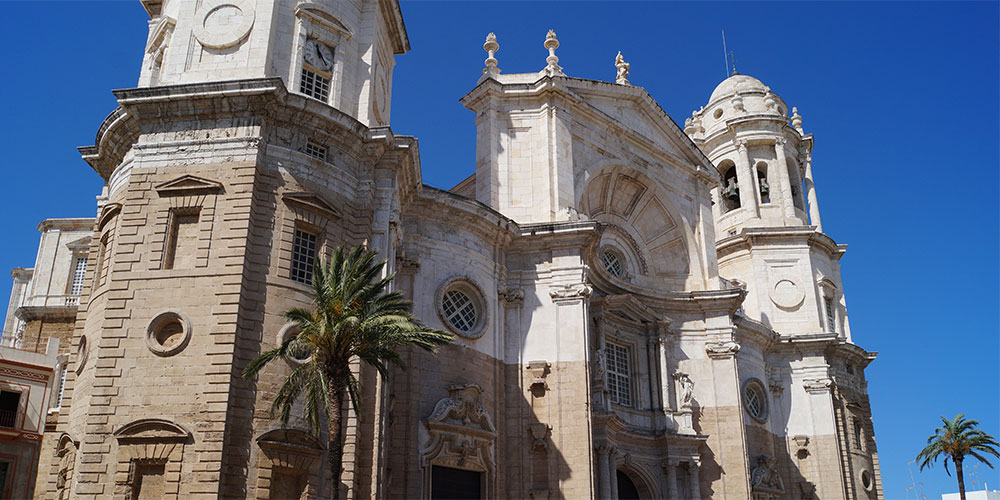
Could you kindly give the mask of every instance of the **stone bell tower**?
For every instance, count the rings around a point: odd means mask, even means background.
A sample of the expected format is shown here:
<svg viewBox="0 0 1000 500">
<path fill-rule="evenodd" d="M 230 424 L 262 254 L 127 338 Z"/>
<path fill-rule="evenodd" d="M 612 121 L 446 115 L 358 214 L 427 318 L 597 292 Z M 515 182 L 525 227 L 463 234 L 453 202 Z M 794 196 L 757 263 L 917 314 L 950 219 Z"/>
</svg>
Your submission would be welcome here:
<svg viewBox="0 0 1000 500">
<path fill-rule="evenodd" d="M 420 183 L 416 140 L 395 136 L 387 129 L 393 58 L 409 49 L 398 3 L 393 0 L 332 1 L 258 0 L 142 0 L 151 20 L 138 88 L 114 91 L 119 104 L 98 128 L 94 145 L 79 148 L 83 158 L 106 183 L 93 234 L 57 431 L 43 449 L 37 490 L 43 498 L 324 498 L 338 487 L 344 496 L 370 497 L 379 464 L 379 436 L 374 428 L 383 400 L 368 398 L 365 408 L 352 408 L 345 419 L 346 447 L 341 483 L 335 485 L 325 465 L 327 448 L 296 415 L 285 429 L 267 415 L 278 384 L 301 360 L 291 358 L 270 364 L 256 381 L 241 376 L 248 362 L 294 332 L 282 312 L 311 303 L 313 268 L 337 246 L 366 244 L 385 256 L 394 257 L 399 214 Z M 374 375 L 360 372 L 363 389 L 379 392 Z"/>
<path fill-rule="evenodd" d="M 139 83 L 139 88 L 188 83 L 272 77 L 281 77 L 290 91 L 302 93 L 324 102 L 369 126 L 388 125 L 394 57 L 409 50 L 409 42 L 397 2 L 362 1 L 358 2 L 263 0 L 140 0 L 151 18 Z"/>
<path fill-rule="evenodd" d="M 741 310 L 735 316 L 738 323 L 760 329 L 765 335 L 741 338 L 738 374 L 743 385 L 756 378 L 768 381 L 768 400 L 777 409 L 770 421 L 746 419 L 749 468 L 761 471 L 761 459 L 776 467 L 799 471 L 786 477 L 803 491 L 823 497 L 860 499 L 881 498 L 881 484 L 864 369 L 876 356 L 856 345 L 851 338 L 839 262 L 847 249 L 823 232 L 811 166 L 812 135 L 804 133 L 801 116 L 782 99 L 756 78 L 735 73 L 717 86 L 706 105 L 685 121 L 685 131 L 720 171 L 720 182 L 712 191 L 719 276 L 748 291 Z M 767 484 L 752 484 L 752 491 L 767 495 Z M 752 392 L 746 389 L 741 396 L 746 404 Z M 777 410 L 779 401 L 788 406 L 784 414 Z M 764 428 L 772 435 L 765 439 Z"/>
<path fill-rule="evenodd" d="M 782 99 L 756 78 L 735 73 L 717 86 L 706 105 L 685 121 L 685 131 L 718 168 L 722 176 L 720 185 L 712 191 L 714 216 L 718 245 L 720 275 L 737 281 L 749 291 L 744 307 L 747 314 L 784 333 L 836 332 L 840 337 L 850 339 L 838 262 L 847 246 L 837 244 L 823 233 L 811 165 L 812 135 L 804 133 L 801 117 L 794 108 L 789 124 L 788 108 Z"/>
</svg>

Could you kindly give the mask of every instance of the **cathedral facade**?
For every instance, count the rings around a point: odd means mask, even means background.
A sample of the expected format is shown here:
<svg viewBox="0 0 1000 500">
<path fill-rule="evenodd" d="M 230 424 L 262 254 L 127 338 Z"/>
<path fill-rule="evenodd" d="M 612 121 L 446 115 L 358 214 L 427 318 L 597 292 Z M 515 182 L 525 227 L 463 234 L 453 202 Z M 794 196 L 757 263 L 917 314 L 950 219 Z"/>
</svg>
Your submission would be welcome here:
<svg viewBox="0 0 1000 500">
<path fill-rule="evenodd" d="M 707 102 L 679 127 L 644 89 L 629 84 L 627 63 L 620 57 L 614 82 L 573 78 L 559 67 L 555 32 L 542 42 L 550 54 L 541 71 L 507 74 L 498 69 L 496 37 L 487 36 L 485 69 L 460 103 L 476 114 L 476 171 L 450 191 L 422 185 L 418 141 L 389 129 L 394 60 L 411 49 L 399 6 L 395 0 L 141 0 L 151 19 L 138 87 L 114 92 L 119 104 L 80 153 L 106 183 L 92 224 L 58 418 L 45 435 L 34 493 L 37 498 L 327 498 L 336 486 L 344 498 L 464 498 L 875 499 L 883 496 L 864 371 L 875 356 L 853 342 L 838 263 L 847 248 L 823 233 L 810 156 L 814 139 L 802 128 L 802 118 L 768 87 L 753 77 L 735 74 L 718 85 Z M 312 436 L 299 418 L 284 428 L 268 415 L 273 394 L 300 358 L 272 365 L 253 381 L 240 376 L 249 361 L 294 331 L 281 313 L 310 304 L 312 271 L 321 258 L 343 243 L 378 250 L 422 323 L 456 333 L 456 341 L 435 354 L 404 350 L 408 369 L 383 378 L 360 364 L 362 407 L 347 407 L 344 474 L 335 486 L 326 465 L 326 436 Z"/>
</svg>

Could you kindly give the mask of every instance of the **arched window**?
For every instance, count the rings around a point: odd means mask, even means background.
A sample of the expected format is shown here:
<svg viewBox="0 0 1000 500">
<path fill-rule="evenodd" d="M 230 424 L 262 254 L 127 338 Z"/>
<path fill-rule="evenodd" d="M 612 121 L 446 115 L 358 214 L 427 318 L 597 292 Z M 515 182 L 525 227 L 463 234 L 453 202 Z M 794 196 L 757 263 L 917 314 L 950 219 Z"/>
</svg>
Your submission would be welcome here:
<svg viewBox="0 0 1000 500">
<path fill-rule="evenodd" d="M 791 187 L 791 191 L 794 207 L 800 210 L 804 210 L 804 208 L 802 181 L 797 166 L 792 162 L 790 161 L 786 163 L 788 172 L 788 176 Z"/>
<path fill-rule="evenodd" d="M 723 181 L 719 191 L 720 195 L 720 201 L 722 205 L 722 212 L 725 213 L 741 207 L 740 201 L 739 184 L 735 164 L 730 161 L 724 161 L 719 167 L 723 174 Z"/>
<path fill-rule="evenodd" d="M 626 273 L 626 267 L 625 260 L 620 253 L 611 249 L 604 249 L 601 253 L 601 262 L 604 267 L 609 273 L 618 278 L 623 278 Z"/>
<path fill-rule="evenodd" d="M 761 202 L 763 204 L 771 202 L 770 197 L 770 187 L 768 182 L 767 169 L 767 163 L 763 162 L 758 162 L 756 166 L 757 183 Z"/>
</svg>

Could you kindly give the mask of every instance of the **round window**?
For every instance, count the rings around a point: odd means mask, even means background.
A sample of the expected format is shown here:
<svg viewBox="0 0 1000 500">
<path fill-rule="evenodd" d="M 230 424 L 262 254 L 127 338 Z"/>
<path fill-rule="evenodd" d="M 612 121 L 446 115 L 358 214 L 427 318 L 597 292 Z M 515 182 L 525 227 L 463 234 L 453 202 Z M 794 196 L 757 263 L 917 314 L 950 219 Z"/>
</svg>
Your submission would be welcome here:
<svg viewBox="0 0 1000 500">
<path fill-rule="evenodd" d="M 750 379 L 744 384 L 743 397 L 743 403 L 746 411 L 752 418 L 762 423 L 767 420 L 767 403 L 766 394 L 763 384 L 757 379 Z"/>
<path fill-rule="evenodd" d="M 438 312 L 446 326 L 451 330 L 458 334 L 468 338 L 477 338 L 484 333 L 485 325 L 485 308 L 479 288 L 469 280 L 464 278 L 457 278 L 451 280 L 444 285 L 438 299 Z"/>
<path fill-rule="evenodd" d="M 717 108 L 713 115 L 715 119 L 717 119 L 721 118 L 723 114 L 723 111 L 720 107 L 718 110 Z"/>
<path fill-rule="evenodd" d="M 863 470 L 861 473 L 861 479 L 862 485 L 865 490 L 871 491 L 873 487 L 873 482 L 872 477 L 869 471 Z"/>
<path fill-rule="evenodd" d="M 618 278 L 624 277 L 625 273 L 625 262 L 621 255 L 610 249 L 602 250 L 601 257 L 602 264 L 609 273 Z"/>
<path fill-rule="evenodd" d="M 308 347 L 299 343 L 293 343 L 290 347 L 285 357 L 288 362 L 294 365 L 300 365 L 309 361 L 312 353 Z M 289 322 L 284 325 L 278 333 L 277 338 L 278 345 L 282 344 L 291 337 L 297 336 L 301 331 L 300 327 L 295 322 Z"/>
<path fill-rule="evenodd" d="M 148 325 L 146 339 L 147 347 L 155 354 L 162 356 L 172 356 L 185 348 L 191 336 L 191 324 L 186 315 L 176 311 L 164 311 L 157 315 Z"/>
</svg>

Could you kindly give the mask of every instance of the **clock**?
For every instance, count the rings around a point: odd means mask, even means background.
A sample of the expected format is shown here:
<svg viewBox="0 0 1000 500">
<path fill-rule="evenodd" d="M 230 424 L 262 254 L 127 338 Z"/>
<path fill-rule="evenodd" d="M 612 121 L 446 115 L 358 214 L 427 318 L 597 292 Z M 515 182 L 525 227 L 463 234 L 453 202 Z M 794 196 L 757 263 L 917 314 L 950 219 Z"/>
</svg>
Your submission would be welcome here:
<svg viewBox="0 0 1000 500">
<path fill-rule="evenodd" d="M 324 44 L 316 40 L 309 40 L 306 45 L 304 53 L 304 61 L 322 71 L 330 71 L 333 66 L 333 52 L 331 48 Z"/>
</svg>

